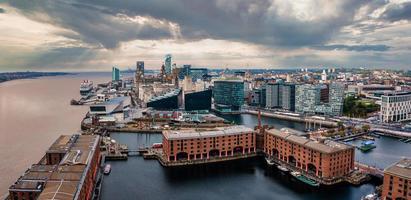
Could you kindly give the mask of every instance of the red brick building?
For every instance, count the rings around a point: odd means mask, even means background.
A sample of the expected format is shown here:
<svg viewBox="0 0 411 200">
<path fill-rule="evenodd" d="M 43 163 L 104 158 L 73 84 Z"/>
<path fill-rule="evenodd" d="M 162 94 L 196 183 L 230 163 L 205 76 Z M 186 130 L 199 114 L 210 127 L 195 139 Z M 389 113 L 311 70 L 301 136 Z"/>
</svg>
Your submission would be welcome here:
<svg viewBox="0 0 411 200">
<path fill-rule="evenodd" d="M 382 200 L 407 200 L 411 199 L 411 159 L 404 158 L 398 162 L 388 167 L 384 171 L 384 178 L 382 192 Z"/>
<path fill-rule="evenodd" d="M 256 152 L 256 135 L 253 129 L 243 126 L 231 126 L 229 127 L 221 127 L 205 131 L 191 129 L 189 130 L 183 130 L 175 131 L 171 130 L 163 132 L 163 149 L 164 159 L 169 162 L 173 162 L 185 160 L 199 160 L 216 158 L 229 157 L 239 155 L 244 155 Z"/>
<path fill-rule="evenodd" d="M 58 138 L 49 149 L 43 159 L 37 164 L 31 166 L 9 189 L 9 199 L 17 200 L 42 199 L 59 199 L 64 200 L 69 199 L 84 200 L 88 200 L 92 198 L 100 164 L 100 150 L 99 146 L 100 140 L 100 136 L 88 135 L 63 135 Z"/>
<path fill-rule="evenodd" d="M 269 156 L 279 161 L 296 167 L 307 173 L 323 179 L 336 179 L 348 174 L 354 169 L 354 153 L 355 151 L 354 147 L 333 141 L 328 141 L 318 142 L 295 134 L 292 130 L 283 128 L 282 130 L 272 129 L 265 131 L 264 140 L 264 152 Z"/>
</svg>

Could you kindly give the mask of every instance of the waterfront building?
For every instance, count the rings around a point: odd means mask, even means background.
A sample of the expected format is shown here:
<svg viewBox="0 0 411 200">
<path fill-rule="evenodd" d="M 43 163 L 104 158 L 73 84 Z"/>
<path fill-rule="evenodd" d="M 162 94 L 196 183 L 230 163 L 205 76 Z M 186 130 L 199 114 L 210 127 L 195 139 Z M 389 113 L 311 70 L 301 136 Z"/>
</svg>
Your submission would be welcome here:
<svg viewBox="0 0 411 200">
<path fill-rule="evenodd" d="M 278 108 L 282 106 L 282 94 L 283 84 L 278 83 L 272 84 L 274 83 L 269 83 L 267 84 L 266 85 L 266 107 L 271 108 Z"/>
<path fill-rule="evenodd" d="M 381 121 L 387 123 L 394 122 L 398 122 L 411 120 L 411 92 L 394 92 L 390 93 L 387 93 L 381 96 L 381 110 L 380 115 Z"/>
<path fill-rule="evenodd" d="M 112 81 L 115 82 L 120 80 L 120 70 L 118 68 L 114 67 L 112 69 Z"/>
<path fill-rule="evenodd" d="M 93 115 L 109 115 L 114 113 L 121 112 L 126 108 L 130 106 L 131 102 L 130 97 L 126 96 L 122 97 L 117 97 L 95 104 L 90 105 L 89 108 L 89 113 Z"/>
<path fill-rule="evenodd" d="M 339 179 L 351 173 L 354 168 L 354 161 L 355 147 L 329 140 L 319 141 L 315 141 L 299 135 L 295 131 L 285 128 L 280 130 L 276 129 L 270 129 L 264 132 L 264 152 L 279 162 L 290 165 L 290 166 L 306 173 L 328 181 Z"/>
<path fill-rule="evenodd" d="M 166 110 L 179 109 L 182 105 L 182 90 L 180 89 L 174 89 L 174 90 L 158 96 L 156 96 L 150 99 L 147 103 L 147 107 L 150 107 L 155 109 Z"/>
<path fill-rule="evenodd" d="M 255 154 L 256 150 L 256 134 L 253 129 L 243 126 L 231 126 L 227 127 L 221 127 L 210 130 L 198 130 L 194 129 L 186 130 L 178 130 L 180 131 L 171 130 L 163 131 L 163 153 L 164 158 L 167 162 L 171 162 L 203 160 L 207 160 L 217 158 L 226 158 L 236 156 L 241 156 L 249 154 Z"/>
<path fill-rule="evenodd" d="M 210 110 L 211 108 L 212 94 L 212 90 L 208 89 L 210 90 L 206 90 L 197 92 L 185 93 L 184 96 L 184 107 L 186 111 L 201 110 Z"/>
<path fill-rule="evenodd" d="M 291 83 L 287 83 L 282 86 L 282 106 L 280 106 L 284 109 L 295 112 L 295 87 L 296 85 Z"/>
<path fill-rule="evenodd" d="M 314 85 L 306 84 L 302 85 L 300 85 L 296 86 L 295 106 L 296 112 L 303 113 L 314 113 L 315 111 L 315 106 L 319 104 L 320 102 L 320 88 Z"/>
<path fill-rule="evenodd" d="M 384 171 L 384 177 L 382 189 L 382 195 L 381 200 L 404 200 L 411 199 L 411 159 L 405 158 L 398 162 L 388 167 Z"/>
<path fill-rule="evenodd" d="M 18 200 L 38 199 L 85 200 L 92 199 L 99 172 L 98 172 L 101 160 L 100 151 L 100 137 L 97 135 L 63 135 L 56 140 L 49 149 L 46 154 L 40 162 L 31 166 L 9 189 L 9 199 Z"/>
<path fill-rule="evenodd" d="M 241 108 L 243 104 L 244 100 L 244 85 L 243 81 L 239 80 L 218 80 L 214 82 L 213 94 L 214 100 L 214 104 L 216 109 L 222 112 L 224 112 L 239 111 Z"/>
<path fill-rule="evenodd" d="M 167 54 L 165 57 L 164 64 L 164 74 L 166 75 L 170 75 L 172 71 L 172 56 L 171 54 Z"/>
<path fill-rule="evenodd" d="M 249 104 L 252 106 L 260 106 L 261 102 L 261 98 L 260 100 L 261 94 L 260 95 L 261 91 L 260 89 L 259 89 L 254 89 L 249 92 Z"/>
<path fill-rule="evenodd" d="M 310 85 L 312 84 L 298 85 L 296 88 L 296 111 L 300 113 L 311 114 L 316 114 L 332 116 L 337 116 L 341 115 L 343 110 L 344 92 L 344 85 L 339 83 L 332 83 L 328 86 L 322 85 Z"/>
</svg>

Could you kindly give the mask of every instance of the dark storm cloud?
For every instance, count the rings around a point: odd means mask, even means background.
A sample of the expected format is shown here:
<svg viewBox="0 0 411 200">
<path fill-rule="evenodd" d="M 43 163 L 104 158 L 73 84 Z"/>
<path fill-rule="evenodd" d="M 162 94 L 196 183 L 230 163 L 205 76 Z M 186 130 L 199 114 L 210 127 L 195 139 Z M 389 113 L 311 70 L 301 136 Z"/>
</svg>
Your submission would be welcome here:
<svg viewBox="0 0 411 200">
<path fill-rule="evenodd" d="M 411 20 L 411 2 L 402 2 L 404 3 L 397 4 L 393 4 L 389 5 L 383 13 L 382 12 L 381 18 L 392 22 L 394 21 L 405 20 Z"/>
<path fill-rule="evenodd" d="M 172 0 L 168 1 L 158 0 L 124 0 L 120 1 L 106 0 L 78 0 L 66 1 L 46 0 L 42 1 L 20 0 L 10 0 L 9 4 L 21 10 L 23 14 L 36 18 L 36 13 L 45 13 L 51 17 L 48 22 L 76 31 L 84 42 L 99 44 L 107 48 L 115 48 L 122 42 L 138 39 L 156 39 L 173 38 L 172 32 L 164 27 L 160 27 L 150 24 L 140 24 L 118 21 L 118 14 L 129 17 L 141 16 L 160 20 L 165 23 L 170 22 L 178 25 L 183 40 L 194 40 L 208 38 L 240 41 L 287 48 L 296 48 L 304 46 L 319 45 L 329 40 L 344 26 L 350 24 L 357 9 L 367 1 L 349 0 L 342 4 L 338 9 L 338 15 L 325 17 L 320 19 L 304 21 L 299 20 L 292 16 L 278 13 L 272 1 L 266 0 L 238 0 L 234 1 L 214 0 Z"/>
<path fill-rule="evenodd" d="M 313 49 L 322 50 L 338 50 L 357 51 L 386 51 L 390 49 L 390 47 L 386 45 L 347 45 L 337 44 L 335 45 L 327 45 L 317 46 L 313 46 Z"/>
</svg>

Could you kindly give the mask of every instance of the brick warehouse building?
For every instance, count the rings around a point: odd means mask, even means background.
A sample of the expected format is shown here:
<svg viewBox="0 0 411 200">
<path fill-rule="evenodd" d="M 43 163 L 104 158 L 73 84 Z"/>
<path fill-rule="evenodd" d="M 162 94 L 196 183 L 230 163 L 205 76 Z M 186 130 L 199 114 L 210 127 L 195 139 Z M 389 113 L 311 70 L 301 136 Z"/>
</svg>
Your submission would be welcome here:
<svg viewBox="0 0 411 200">
<path fill-rule="evenodd" d="M 55 199 L 66 200 L 70 199 L 87 200 L 92 199 L 93 192 L 98 174 L 98 169 L 100 165 L 100 137 L 95 135 L 62 135 L 56 140 L 48 150 L 42 160 L 38 163 L 31 166 L 9 189 L 9 199 L 17 200 L 30 199 Z"/>
<path fill-rule="evenodd" d="M 187 130 L 181 130 L 177 131 L 171 130 L 163 132 L 163 150 L 164 158 L 169 162 L 174 162 L 190 160 L 200 160 L 217 158 L 221 158 L 251 154 L 255 154 L 256 150 L 256 134 L 253 129 L 243 126 L 231 126 L 229 127 L 221 127 L 210 130 L 206 130 L 204 131 L 191 129 Z"/>
<path fill-rule="evenodd" d="M 384 178 L 382 190 L 382 200 L 404 200 L 411 199 L 411 159 L 404 158 L 398 162 L 388 167 L 384 171 Z"/>
<path fill-rule="evenodd" d="M 343 177 L 351 172 L 354 168 L 354 154 L 355 150 L 354 147 L 333 141 L 328 141 L 318 142 L 295 134 L 291 131 L 283 128 L 282 130 L 272 129 L 265 131 L 264 140 L 264 152 L 269 156 L 280 162 L 287 163 L 300 169 L 313 176 L 323 179 L 331 180 Z"/>
</svg>

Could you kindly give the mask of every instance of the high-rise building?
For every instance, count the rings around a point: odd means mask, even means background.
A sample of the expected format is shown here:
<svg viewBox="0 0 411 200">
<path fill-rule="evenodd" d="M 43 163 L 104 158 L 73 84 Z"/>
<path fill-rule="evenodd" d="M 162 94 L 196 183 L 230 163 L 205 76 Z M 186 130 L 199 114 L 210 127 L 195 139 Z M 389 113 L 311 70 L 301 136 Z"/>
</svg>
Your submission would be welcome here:
<svg viewBox="0 0 411 200">
<path fill-rule="evenodd" d="M 321 75 L 321 80 L 325 82 L 327 79 L 327 74 L 325 70 L 324 69 Z"/>
<path fill-rule="evenodd" d="M 282 108 L 291 111 L 295 111 L 295 87 L 296 85 L 291 83 L 287 83 L 282 86 Z"/>
<path fill-rule="evenodd" d="M 171 74 L 172 70 L 172 56 L 171 54 L 167 54 L 165 57 L 164 64 L 164 70 L 166 75 L 167 75 Z"/>
<path fill-rule="evenodd" d="M 187 64 L 185 65 L 183 65 L 183 67 L 180 71 L 178 75 L 179 80 L 180 79 L 184 79 L 184 77 L 190 75 L 190 73 L 191 65 Z"/>
<path fill-rule="evenodd" d="M 388 167 L 384 171 L 384 176 L 382 190 L 382 195 L 381 200 L 395 200 L 400 199 L 402 200 L 411 199 L 411 159 L 405 158 L 394 164 Z"/>
<path fill-rule="evenodd" d="M 120 70 L 118 68 L 114 67 L 112 67 L 112 81 L 119 81 L 120 79 Z"/>
<path fill-rule="evenodd" d="M 136 74 L 144 75 L 144 61 L 137 61 L 136 64 Z"/>
<path fill-rule="evenodd" d="M 283 84 L 277 83 L 274 84 L 270 83 L 266 85 L 266 107 L 271 108 L 277 108 L 281 107 L 282 103 L 282 90 Z"/>
<path fill-rule="evenodd" d="M 243 104 L 244 100 L 244 85 L 243 81 L 239 80 L 218 80 L 214 82 L 213 94 L 215 107 L 218 111 L 224 112 L 239 111 L 241 108 Z"/>
<path fill-rule="evenodd" d="M 320 88 L 314 85 L 306 84 L 302 85 L 300 85 L 296 86 L 295 105 L 296 112 L 303 113 L 314 113 L 316 105 L 318 105 L 320 101 Z"/>
<path fill-rule="evenodd" d="M 380 117 L 382 122 L 388 123 L 392 122 L 396 122 L 405 121 L 411 120 L 411 92 L 390 92 L 392 93 L 387 93 L 381 97 L 381 115 Z"/>
<path fill-rule="evenodd" d="M 312 85 L 308 84 L 302 85 L 298 85 L 296 88 L 296 111 L 300 113 L 319 114 L 333 116 L 337 116 L 342 114 L 344 95 L 344 91 L 345 85 L 338 83 L 330 83 L 328 91 L 328 102 L 321 101 L 322 97 L 321 92 L 325 85 Z"/>
</svg>

